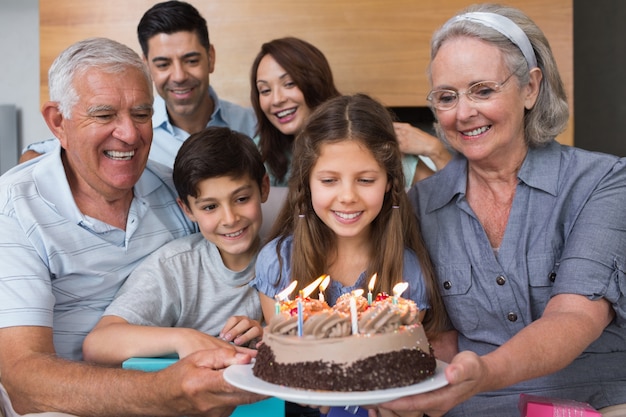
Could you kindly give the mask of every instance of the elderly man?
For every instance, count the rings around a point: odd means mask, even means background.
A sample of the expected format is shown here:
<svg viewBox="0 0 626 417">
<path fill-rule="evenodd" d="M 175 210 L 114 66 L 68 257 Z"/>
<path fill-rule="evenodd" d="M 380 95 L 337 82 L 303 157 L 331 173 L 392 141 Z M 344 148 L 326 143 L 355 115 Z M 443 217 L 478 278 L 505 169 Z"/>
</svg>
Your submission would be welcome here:
<svg viewBox="0 0 626 417">
<path fill-rule="evenodd" d="M 82 342 L 133 268 L 146 256 L 168 241 L 196 231 L 177 206 L 169 171 L 159 164 L 147 163 L 152 137 L 152 87 L 149 73 L 140 57 L 128 47 L 107 39 L 95 38 L 76 43 L 61 53 L 49 70 L 50 100 L 42 108 L 43 117 L 62 146 L 37 159 L 20 165 L 0 177 L 0 347 L 0 396 L 6 416 L 53 411 L 83 416 L 116 415 L 225 415 L 238 405 L 260 399 L 226 385 L 219 370 L 233 363 L 248 363 L 254 353 L 216 340 L 215 350 L 199 351 L 158 373 L 146 373 L 93 366 L 82 361 Z"/>
</svg>

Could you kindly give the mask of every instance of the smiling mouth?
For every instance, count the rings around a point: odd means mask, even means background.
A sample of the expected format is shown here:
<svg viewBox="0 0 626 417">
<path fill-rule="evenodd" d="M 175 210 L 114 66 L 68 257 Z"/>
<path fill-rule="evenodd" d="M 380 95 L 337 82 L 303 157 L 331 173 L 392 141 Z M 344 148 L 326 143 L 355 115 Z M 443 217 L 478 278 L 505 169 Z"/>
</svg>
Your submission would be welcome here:
<svg viewBox="0 0 626 417">
<path fill-rule="evenodd" d="M 113 160 L 117 160 L 122 161 L 131 160 L 135 153 L 135 151 L 128 151 L 124 152 L 118 151 L 105 151 L 104 153 L 106 157 Z"/>
<path fill-rule="evenodd" d="M 228 238 L 235 238 L 243 234 L 245 230 L 245 228 L 232 233 L 223 234 L 223 236 L 227 237 Z"/>
<path fill-rule="evenodd" d="M 477 136 L 491 129 L 491 125 L 488 126 L 485 126 L 468 131 L 461 131 L 462 134 L 466 136 L 472 137 L 473 136 Z"/>
<path fill-rule="evenodd" d="M 356 218 L 362 214 L 364 212 L 362 211 L 351 213 L 349 213 L 334 211 L 334 214 L 341 218 L 345 220 L 351 220 Z"/>
<path fill-rule="evenodd" d="M 296 108 L 293 108 L 289 109 L 283 110 L 281 111 L 274 114 L 279 118 L 283 118 L 293 114 L 296 112 Z"/>
</svg>

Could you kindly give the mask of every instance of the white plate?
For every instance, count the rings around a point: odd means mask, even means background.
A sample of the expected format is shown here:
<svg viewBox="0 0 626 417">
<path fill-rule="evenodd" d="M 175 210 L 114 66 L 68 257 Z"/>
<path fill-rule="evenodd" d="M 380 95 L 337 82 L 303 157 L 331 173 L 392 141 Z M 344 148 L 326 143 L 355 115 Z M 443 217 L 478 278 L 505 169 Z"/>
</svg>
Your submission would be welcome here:
<svg viewBox="0 0 626 417">
<path fill-rule="evenodd" d="M 252 364 L 242 365 L 232 365 L 227 368 L 224 373 L 225 380 L 234 386 L 244 390 L 259 394 L 273 396 L 288 401 L 306 405 L 327 406 L 356 406 L 381 403 L 410 395 L 431 391 L 442 387 L 448 384 L 444 374 L 447 363 L 437 360 L 437 366 L 434 375 L 416 384 L 410 386 L 380 390 L 352 392 L 338 392 L 309 390 L 287 387 L 267 382 L 260 379 L 252 374 Z"/>
</svg>

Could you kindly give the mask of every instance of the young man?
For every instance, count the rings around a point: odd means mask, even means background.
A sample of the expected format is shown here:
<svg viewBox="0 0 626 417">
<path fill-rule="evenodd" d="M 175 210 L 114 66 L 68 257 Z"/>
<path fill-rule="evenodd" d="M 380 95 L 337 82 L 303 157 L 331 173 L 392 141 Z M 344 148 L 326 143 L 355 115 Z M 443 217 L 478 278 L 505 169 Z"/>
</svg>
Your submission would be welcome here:
<svg viewBox="0 0 626 417">
<path fill-rule="evenodd" d="M 219 370 L 233 363 L 249 363 L 255 352 L 215 339 L 214 349 L 196 352 L 163 371 L 152 374 L 95 366 L 82 361 L 82 343 L 127 277 L 144 258 L 171 240 L 190 234 L 196 230 L 177 205 L 169 169 L 147 161 L 151 141 L 152 87 L 148 71 L 140 57 L 128 47 L 107 39 L 93 38 L 71 45 L 57 57 L 49 72 L 50 101 L 44 104 L 42 111 L 45 120 L 62 147 L 37 159 L 17 166 L 0 177 L 0 333 L 0 408 L 7 417 L 30 413 L 53 412 L 84 416 L 112 416 L 197 415 L 208 410 L 219 416 L 233 410 L 235 406 L 262 398 L 240 391 L 226 384 Z"/>
<path fill-rule="evenodd" d="M 155 5 L 144 14 L 137 27 L 138 38 L 143 54 L 144 59 L 148 65 L 158 95 L 155 99 L 152 121 L 154 136 L 149 158 L 169 167 L 173 166 L 174 159 L 181 145 L 190 135 L 210 126 L 228 127 L 253 138 L 256 133 L 256 118 L 252 109 L 219 99 L 215 91 L 210 85 L 210 75 L 214 70 L 216 56 L 214 46 L 210 43 L 207 22 L 192 5 L 181 1 L 166 1 Z M 21 163 L 53 149 L 59 145 L 54 138 L 46 141 L 31 144 L 20 158 Z"/>
<path fill-rule="evenodd" d="M 177 239 L 161 247 L 134 270 L 83 345 L 84 356 L 87 360 L 116 366 L 133 356 L 162 356 L 176 353 L 182 358 L 199 350 L 211 348 L 215 345 L 212 335 L 238 345 L 245 345 L 261 336 L 262 313 L 258 293 L 246 284 L 254 278 L 254 267 L 260 244 L 259 232 L 262 224 L 261 204 L 266 201 L 269 191 L 269 180 L 258 150 L 250 138 L 226 128 L 212 127 L 190 136 L 182 146 L 175 160 L 173 177 L 178 194 L 178 203 L 190 220 L 197 223 L 201 233 Z"/>
</svg>

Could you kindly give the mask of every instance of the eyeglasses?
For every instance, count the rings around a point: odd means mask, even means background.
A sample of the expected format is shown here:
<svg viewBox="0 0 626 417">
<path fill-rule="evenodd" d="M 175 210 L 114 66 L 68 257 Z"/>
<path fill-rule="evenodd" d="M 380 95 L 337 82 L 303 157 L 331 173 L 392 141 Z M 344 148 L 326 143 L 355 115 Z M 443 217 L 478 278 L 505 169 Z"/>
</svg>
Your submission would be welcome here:
<svg viewBox="0 0 626 417">
<path fill-rule="evenodd" d="M 484 81 L 478 82 L 472 85 L 464 92 L 446 89 L 433 90 L 428 94 L 427 99 L 435 109 L 442 111 L 453 109 L 458 104 L 460 95 L 465 95 L 474 102 L 479 103 L 489 100 L 494 94 L 499 93 L 514 73 L 511 73 L 504 81 L 500 83 L 493 81 Z"/>
</svg>

